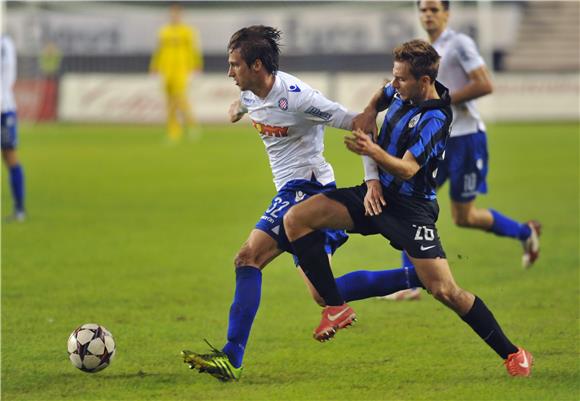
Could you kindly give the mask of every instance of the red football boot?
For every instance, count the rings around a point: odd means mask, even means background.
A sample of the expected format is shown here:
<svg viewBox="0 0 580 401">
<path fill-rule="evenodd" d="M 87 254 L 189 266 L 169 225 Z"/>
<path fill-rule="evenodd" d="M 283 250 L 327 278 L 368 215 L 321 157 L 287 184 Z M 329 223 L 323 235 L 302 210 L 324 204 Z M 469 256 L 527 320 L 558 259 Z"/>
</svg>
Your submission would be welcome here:
<svg viewBox="0 0 580 401">
<path fill-rule="evenodd" d="M 339 306 L 326 306 L 322 311 L 322 319 L 320 325 L 315 330 L 313 335 L 315 339 L 321 342 L 327 341 L 334 337 L 334 336 L 339 329 L 345 328 L 353 324 L 356 320 L 356 314 L 352 308 L 346 303 Z"/>
<path fill-rule="evenodd" d="M 518 351 L 507 356 L 509 357 L 503 362 L 508 372 L 511 376 L 520 376 L 527 377 L 531 375 L 531 370 L 533 362 L 533 357 L 531 353 L 522 348 L 518 347 Z"/>
</svg>

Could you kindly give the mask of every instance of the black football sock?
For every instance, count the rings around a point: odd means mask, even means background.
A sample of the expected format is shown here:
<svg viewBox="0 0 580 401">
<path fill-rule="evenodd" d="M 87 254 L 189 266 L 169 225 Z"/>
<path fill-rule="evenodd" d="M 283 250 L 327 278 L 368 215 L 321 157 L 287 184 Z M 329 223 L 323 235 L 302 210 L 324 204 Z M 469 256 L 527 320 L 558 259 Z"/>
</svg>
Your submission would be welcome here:
<svg viewBox="0 0 580 401">
<path fill-rule="evenodd" d="M 475 296 L 474 304 L 467 314 L 461 317 L 502 359 L 507 359 L 508 355 L 517 352 L 517 347 L 514 346 L 505 335 L 502 330 L 491 311 L 489 310 L 481 299 Z"/>
<path fill-rule="evenodd" d="M 325 249 L 325 235 L 320 231 L 314 231 L 304 236 L 299 238 L 291 243 L 294 253 L 297 257 L 300 265 L 304 272 L 325 302 L 329 306 L 335 306 L 342 305 L 344 302 L 338 290 Z"/>
</svg>

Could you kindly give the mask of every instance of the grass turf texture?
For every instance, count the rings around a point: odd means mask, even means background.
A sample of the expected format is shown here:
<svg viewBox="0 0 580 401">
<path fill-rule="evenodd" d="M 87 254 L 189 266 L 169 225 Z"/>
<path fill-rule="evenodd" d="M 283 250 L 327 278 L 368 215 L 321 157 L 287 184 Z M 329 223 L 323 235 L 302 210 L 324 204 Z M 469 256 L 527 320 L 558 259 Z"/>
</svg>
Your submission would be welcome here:
<svg viewBox="0 0 580 401">
<path fill-rule="evenodd" d="M 244 122 L 235 126 L 206 126 L 201 140 L 166 147 L 159 127 L 76 125 L 22 126 L 20 155 L 26 170 L 29 217 L 25 223 L 2 225 L 2 400 L 379 400 L 577 400 L 579 395 L 578 164 L 578 124 L 505 124 L 489 126 L 490 172 L 488 179 L 490 194 L 477 200 L 480 207 L 492 207 L 520 221 L 535 217 L 544 223 L 541 260 L 528 272 L 520 267 L 521 248 L 519 242 L 452 226 L 446 187 L 441 192 L 440 234 L 457 281 L 486 301 L 512 340 L 528 348 L 537 359 L 532 379 L 509 378 L 500 359 L 454 314 L 425 294 L 421 302 L 390 303 L 374 299 L 352 303 L 359 315 L 359 323 L 326 345 L 313 341 L 310 334 L 319 321 L 319 307 L 312 302 L 288 255 L 282 256 L 265 269 L 262 302 L 247 349 L 242 381 L 228 385 L 188 370 L 179 359 L 180 349 L 205 350 L 204 336 L 220 348 L 225 340 L 228 312 L 234 289 L 233 256 L 275 193 L 263 147 L 256 133 Z M 98 322 L 113 332 L 119 351 L 111 367 L 93 376 L 76 370 L 67 359 L 66 339 L 75 326 L 89 322 Z M 399 255 L 382 238 L 353 236 L 334 258 L 336 276 L 357 269 L 393 268 L 399 266 Z M 362 169 L 359 158 L 343 149 L 341 132 L 328 130 L 326 153 L 342 186 L 358 184 Z M 9 214 L 11 204 L 5 170 L 2 185 L 2 211 Z"/>
</svg>

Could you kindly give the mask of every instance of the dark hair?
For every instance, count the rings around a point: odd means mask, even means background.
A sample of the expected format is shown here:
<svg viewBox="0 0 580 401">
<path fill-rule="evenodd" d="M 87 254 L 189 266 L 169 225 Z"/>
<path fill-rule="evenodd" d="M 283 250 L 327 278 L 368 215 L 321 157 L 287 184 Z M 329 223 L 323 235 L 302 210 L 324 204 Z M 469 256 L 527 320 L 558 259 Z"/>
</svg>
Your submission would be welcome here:
<svg viewBox="0 0 580 401">
<path fill-rule="evenodd" d="M 393 54 L 395 61 L 404 62 L 408 62 L 410 66 L 410 73 L 417 79 L 425 75 L 429 77 L 432 83 L 436 79 L 438 71 L 440 57 L 434 48 L 430 44 L 422 40 L 416 39 L 404 43 L 398 46 L 393 50 Z"/>
<path fill-rule="evenodd" d="M 440 1 L 445 11 L 449 11 L 450 5 L 450 1 Z M 421 1 L 419 0 L 417 2 L 416 0 L 417 7 L 421 7 L 420 6 Z"/>
<path fill-rule="evenodd" d="M 267 71 L 272 74 L 278 71 L 280 47 L 279 43 L 281 32 L 272 27 L 261 25 L 255 25 L 240 29 L 231 36 L 228 46 L 229 53 L 239 48 L 242 59 L 250 66 L 259 58 Z"/>
</svg>

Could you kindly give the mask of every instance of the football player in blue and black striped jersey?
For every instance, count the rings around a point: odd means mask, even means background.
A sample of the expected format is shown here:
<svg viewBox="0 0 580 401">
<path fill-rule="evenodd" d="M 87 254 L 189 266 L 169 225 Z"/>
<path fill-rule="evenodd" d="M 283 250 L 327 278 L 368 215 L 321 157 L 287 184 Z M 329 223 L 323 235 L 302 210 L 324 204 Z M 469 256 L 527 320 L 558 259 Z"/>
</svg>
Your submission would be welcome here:
<svg viewBox="0 0 580 401">
<path fill-rule="evenodd" d="M 348 278 L 343 278 L 340 288 L 335 281 L 324 248 L 324 229 L 343 229 L 364 235 L 382 234 L 396 249 L 404 250 L 408 254 L 423 285 L 434 297 L 455 312 L 503 359 L 509 374 L 513 376 L 530 376 L 533 356 L 522 348 L 516 347 L 506 336 L 493 315 L 481 299 L 459 287 L 453 277 L 435 226 L 439 210 L 436 198 L 436 171 L 439 161 L 443 159 L 452 119 L 448 89 L 436 81 L 440 57 L 432 46 L 421 40 L 412 40 L 394 49 L 393 80 L 374 96 L 362 115 L 353 120 L 354 134 L 344 139 L 348 149 L 367 158 L 365 165 L 365 183 L 355 187 L 338 189 L 316 195 L 292 207 L 283 219 L 287 236 L 303 270 L 326 304 L 320 325 L 315 329 L 314 336 L 318 341 L 325 341 L 333 337 L 338 330 L 348 325 L 348 317 L 355 313 L 343 299 L 361 299 L 343 290 L 349 287 Z M 388 109 L 376 144 L 361 127 L 376 119 L 377 113 Z"/>
</svg>

